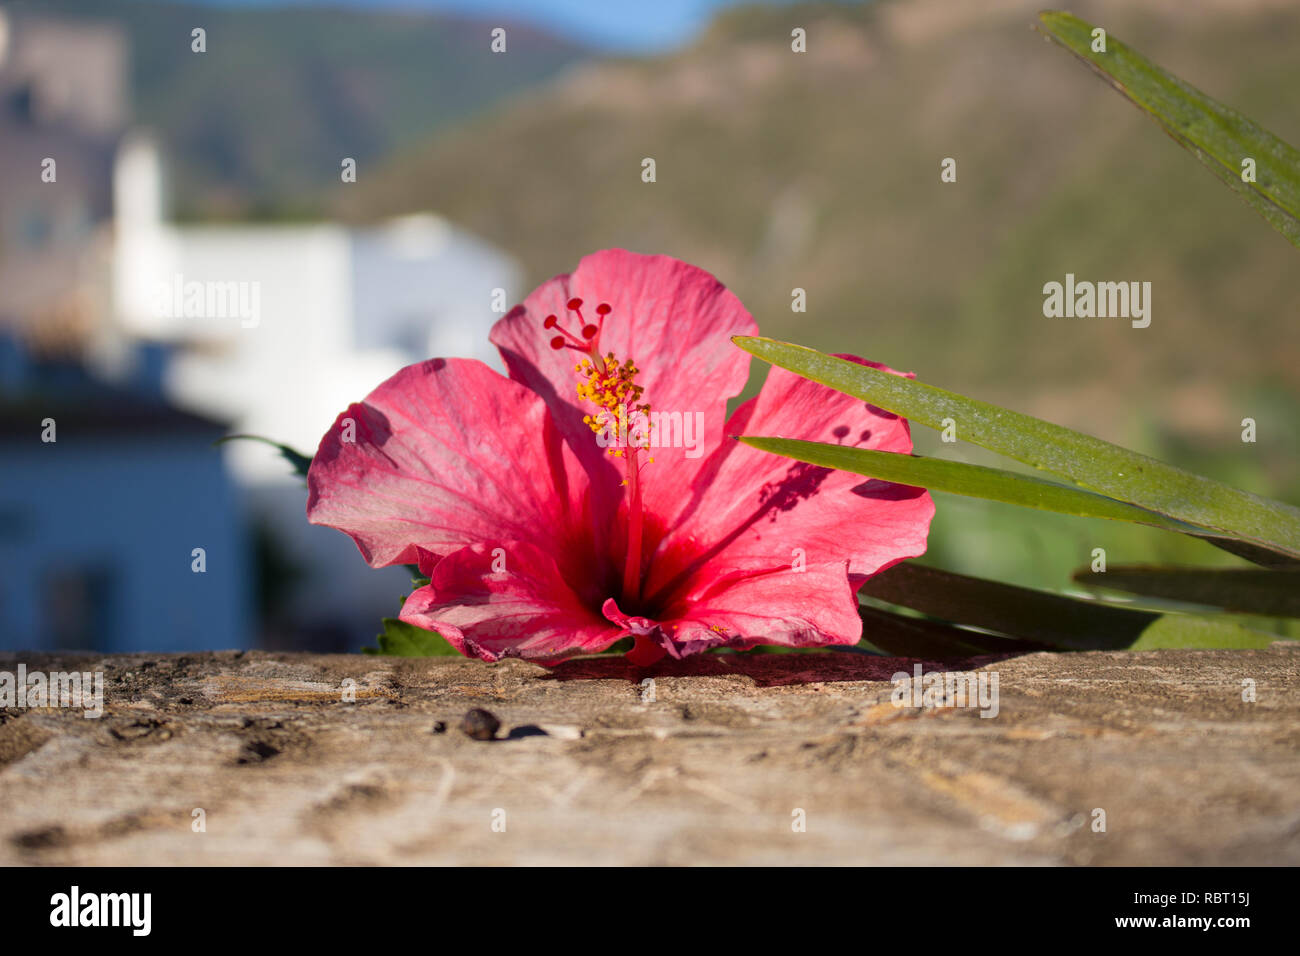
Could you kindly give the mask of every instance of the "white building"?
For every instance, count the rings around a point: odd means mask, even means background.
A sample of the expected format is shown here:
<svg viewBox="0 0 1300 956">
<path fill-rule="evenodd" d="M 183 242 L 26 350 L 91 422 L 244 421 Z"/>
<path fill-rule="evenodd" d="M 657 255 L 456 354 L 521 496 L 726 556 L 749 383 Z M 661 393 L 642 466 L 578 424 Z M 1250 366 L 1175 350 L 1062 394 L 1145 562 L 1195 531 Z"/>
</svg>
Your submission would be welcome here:
<svg viewBox="0 0 1300 956">
<path fill-rule="evenodd" d="M 82 646 L 114 651 L 258 645 L 252 599 L 274 579 L 283 583 L 269 637 L 321 649 L 353 650 L 374 635 L 409 587 L 404 570 L 369 571 L 346 536 L 305 522 L 305 488 L 272 448 L 247 442 L 211 445 L 225 429 L 264 436 L 311 454 L 337 414 L 406 364 L 440 354 L 497 359 L 487 340 L 494 306 L 520 298 L 520 270 L 509 257 L 431 214 L 417 214 L 359 230 L 332 223 L 289 225 L 180 225 L 166 220 L 163 163 L 147 135 L 129 134 L 129 51 L 124 32 L 111 24 L 16 16 L 0 12 L 0 647 Z M 299 575 L 276 574 L 255 562 L 245 515 L 271 531 L 280 559 Z M 58 419 L 58 442 L 42 442 L 42 420 Z M 191 551 L 206 548 L 206 571 L 191 570 Z M 57 178 L 42 178 L 47 158 L 57 157 Z"/>
<path fill-rule="evenodd" d="M 433 356 L 475 357 L 497 362 L 487 334 L 498 314 L 492 311 L 494 289 L 509 303 L 519 294 L 520 270 L 512 258 L 431 214 L 410 215 L 370 229 L 352 229 L 333 223 L 294 225 L 174 225 L 163 219 L 161 168 L 155 148 L 137 136 L 122 145 L 115 176 L 114 306 L 120 328 L 132 337 L 174 344 L 179 349 L 165 383 L 167 396 L 183 406 L 233 421 L 237 430 L 272 437 L 310 453 L 338 413 L 404 365 Z M 252 482 L 275 478 L 281 471 L 258 450 L 245 446 L 231 449 L 236 473 Z"/>
<path fill-rule="evenodd" d="M 403 366 L 433 356 L 476 357 L 500 366 L 487 334 L 498 315 L 492 305 L 519 299 L 520 269 L 510 257 L 432 214 L 409 215 L 371 228 L 350 228 L 334 223 L 291 225 L 180 225 L 166 222 L 163 209 L 162 169 L 156 148 L 138 135 L 124 142 L 115 169 L 114 200 L 116 232 L 112 270 L 116 330 L 128 339 L 166 343 L 174 349 L 162 384 L 166 397 L 180 407 L 231 422 L 233 431 L 269 437 L 311 455 L 338 414 Z M 291 561 L 305 573 L 292 615 L 342 623 L 347 630 L 378 631 L 377 609 L 392 616 L 409 583 L 403 571 L 376 573 L 365 568 L 353 544 L 338 532 L 306 524 L 303 485 L 270 447 L 248 441 L 223 445 L 235 478 L 247 488 L 254 514 L 274 528 Z M 99 351 L 105 362 L 114 360 L 114 338 L 109 336 Z"/>
</svg>

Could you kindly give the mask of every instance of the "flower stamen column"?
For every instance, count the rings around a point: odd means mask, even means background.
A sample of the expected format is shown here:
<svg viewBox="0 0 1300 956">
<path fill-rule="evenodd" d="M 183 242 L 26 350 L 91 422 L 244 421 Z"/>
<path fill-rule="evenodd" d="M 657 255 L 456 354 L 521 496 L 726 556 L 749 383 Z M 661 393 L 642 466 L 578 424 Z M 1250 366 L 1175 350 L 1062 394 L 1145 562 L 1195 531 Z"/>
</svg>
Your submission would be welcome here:
<svg viewBox="0 0 1300 956">
<path fill-rule="evenodd" d="M 621 593 L 631 602 L 640 600 L 643 528 L 644 524 L 640 452 L 650 446 L 649 404 L 641 401 L 643 388 L 635 382 L 638 369 L 630 358 L 620 362 L 613 352 L 602 355 L 599 346 L 601 331 L 612 308 L 605 302 L 597 306 L 598 324 L 586 324 L 581 313 L 583 299 L 571 298 L 565 306 L 578 317 L 581 332 L 578 336 L 564 328 L 554 314 L 545 317 L 543 327 L 560 332 L 551 339 L 551 347 L 558 350 L 568 348 L 584 354 L 573 368 L 580 378 L 575 389 L 579 400 L 595 407 L 594 412 L 583 416 L 583 420 L 613 457 L 622 458 L 625 463 L 625 476 L 622 483 L 628 488 L 627 509 L 627 539 Z M 636 421 L 631 434 L 640 434 L 640 441 L 634 440 L 629 435 L 629 421 Z"/>
</svg>

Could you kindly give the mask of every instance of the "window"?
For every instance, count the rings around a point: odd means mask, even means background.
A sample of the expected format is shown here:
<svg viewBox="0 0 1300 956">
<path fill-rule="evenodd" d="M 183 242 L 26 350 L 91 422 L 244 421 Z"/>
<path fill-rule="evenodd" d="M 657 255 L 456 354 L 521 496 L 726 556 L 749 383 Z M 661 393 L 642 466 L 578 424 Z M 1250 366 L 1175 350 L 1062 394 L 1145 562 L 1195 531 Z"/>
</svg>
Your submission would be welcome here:
<svg viewBox="0 0 1300 956">
<path fill-rule="evenodd" d="M 52 650 L 82 650 L 111 651 L 113 643 L 111 611 L 114 577 L 108 568 L 98 565 L 57 567 L 46 573 L 41 590 L 40 620 L 43 632 L 42 645 Z"/>
</svg>

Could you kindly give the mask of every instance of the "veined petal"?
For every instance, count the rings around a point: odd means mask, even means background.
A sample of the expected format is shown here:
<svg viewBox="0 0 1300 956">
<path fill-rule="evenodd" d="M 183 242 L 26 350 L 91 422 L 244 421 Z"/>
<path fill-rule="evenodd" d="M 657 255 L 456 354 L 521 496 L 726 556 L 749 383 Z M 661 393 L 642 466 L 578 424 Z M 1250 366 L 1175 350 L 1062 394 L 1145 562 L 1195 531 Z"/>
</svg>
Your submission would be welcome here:
<svg viewBox="0 0 1300 956">
<path fill-rule="evenodd" d="M 678 658 L 721 646 L 747 648 L 759 644 L 799 647 L 856 644 L 861 639 L 862 623 L 857 608 L 856 587 L 850 584 L 845 561 L 770 570 L 734 571 L 711 580 L 701 580 L 694 590 L 684 595 L 655 620 L 624 614 L 612 599 L 604 607 L 605 616 L 638 639 L 636 663 L 649 664 L 657 657 L 649 648 L 656 643 L 663 654 Z"/>
<path fill-rule="evenodd" d="M 847 559 L 854 590 L 869 576 L 900 561 L 924 553 L 934 506 L 929 494 L 922 489 L 867 479 L 861 476 L 793 461 L 729 440 L 699 475 L 654 558 L 647 593 L 668 601 L 707 569 L 769 569 Z M 906 421 L 868 404 L 778 368 L 773 368 L 759 396 L 739 408 L 727 425 L 728 433 L 798 438 L 896 452 L 911 452 L 910 434 Z M 852 356 L 840 356 L 864 364 L 886 368 Z"/>
<path fill-rule="evenodd" d="M 456 551 L 432 565 L 422 564 L 431 574 L 430 584 L 414 592 L 405 602 L 399 615 L 403 621 L 438 632 L 463 654 L 494 662 L 506 656 L 553 662 L 573 654 L 600 652 L 616 641 L 622 632 L 585 603 L 563 577 L 552 554 L 527 541 L 484 542 Z"/>
<path fill-rule="evenodd" d="M 404 368 L 342 414 L 323 438 L 308 473 L 308 517 L 311 523 L 331 526 L 351 535 L 368 563 L 376 567 L 417 561 L 420 548 L 437 557 L 491 539 L 537 540 L 578 562 L 584 559 L 583 504 L 587 478 L 558 434 L 540 397 L 475 360 L 433 359 Z"/>
<path fill-rule="evenodd" d="M 674 446 L 653 448 L 656 464 L 646 468 L 643 494 L 647 512 L 660 515 L 674 509 L 684 487 L 723 440 L 727 401 L 743 390 L 749 371 L 749 356 L 730 342 L 732 334 L 754 334 L 757 325 L 737 297 L 708 272 L 667 256 L 645 256 L 614 248 L 583 257 L 575 271 L 544 283 L 494 326 L 490 339 L 499 348 L 512 378 L 527 385 L 545 399 L 559 428 L 594 475 L 616 487 L 622 476 L 583 419 L 593 408 L 577 399 L 574 365 L 581 354 L 569 348 L 553 349 L 549 341 L 557 334 L 543 326 L 549 314 L 580 334 L 581 324 L 567 304 L 580 298 L 583 321 L 596 324 L 600 304 L 610 305 L 599 338 L 599 352 L 634 362 L 639 369 L 637 381 L 653 411 L 665 414 L 673 424 L 661 430 L 661 438 Z M 692 434 L 667 435 L 678 422 Z M 695 449 L 685 447 L 688 436 Z"/>
</svg>

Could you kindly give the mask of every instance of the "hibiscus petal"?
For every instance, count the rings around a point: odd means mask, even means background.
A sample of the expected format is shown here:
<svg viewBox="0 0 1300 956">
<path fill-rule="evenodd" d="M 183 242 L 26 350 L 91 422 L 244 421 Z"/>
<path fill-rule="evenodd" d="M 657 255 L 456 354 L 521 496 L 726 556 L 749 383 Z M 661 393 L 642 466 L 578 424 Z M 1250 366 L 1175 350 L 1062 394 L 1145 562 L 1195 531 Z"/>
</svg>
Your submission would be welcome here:
<svg viewBox="0 0 1300 956">
<path fill-rule="evenodd" d="M 712 457 L 674 517 L 675 530 L 665 538 L 654 558 L 646 593 L 667 600 L 712 568 L 763 569 L 848 559 L 850 578 L 856 589 L 869 576 L 900 561 L 924 553 L 934 506 L 929 494 L 922 489 L 867 479 L 857 475 L 801 463 L 730 441 Z M 758 397 L 739 408 L 727 424 L 728 433 L 807 439 L 903 453 L 912 449 L 907 422 L 867 403 L 774 367 Z M 853 356 L 840 356 L 862 364 L 886 368 Z"/>
<path fill-rule="evenodd" d="M 691 427 L 691 450 L 684 434 L 668 436 L 669 425 L 660 430 L 660 439 L 675 446 L 654 449 L 656 464 L 647 468 L 643 494 L 647 512 L 661 515 L 674 507 L 682 486 L 689 482 L 723 440 L 727 401 L 742 391 L 748 376 L 749 356 L 730 342 L 731 335 L 756 333 L 756 324 L 737 297 L 706 271 L 667 256 L 645 256 L 614 248 L 583 257 L 575 271 L 544 283 L 494 326 L 490 339 L 499 348 L 512 378 L 529 386 L 546 400 L 560 430 L 601 484 L 616 488 L 624 473 L 613 465 L 582 418 L 593 409 L 577 402 L 574 364 L 582 355 L 572 349 L 553 349 L 549 342 L 556 333 L 542 325 L 548 315 L 556 315 L 562 324 L 576 332 L 579 324 L 565 304 L 572 298 L 582 299 L 584 320 L 597 322 L 596 308 L 604 302 L 611 306 L 599 342 L 601 354 L 613 352 L 620 361 L 630 359 L 640 368 L 636 380 L 652 410 L 670 414 L 673 429 Z M 672 479 L 656 480 L 656 474 L 672 473 Z"/>
<path fill-rule="evenodd" d="M 699 585 L 668 608 L 658 621 L 624 614 L 612 599 L 603 608 L 606 617 L 637 638 L 636 663 L 646 665 L 664 654 L 678 658 L 721 646 L 746 648 L 759 644 L 799 647 L 858 644 L 863 626 L 857 609 L 856 588 L 850 584 L 845 561 L 807 565 L 801 571 L 788 568 L 754 571 L 735 571 Z M 654 654 L 649 645 L 657 644 L 661 653 Z"/>
<path fill-rule="evenodd" d="M 584 535 L 576 518 L 587 482 L 581 468 L 562 442 L 540 397 L 475 360 L 434 359 L 407 367 L 379 386 L 362 403 L 350 405 L 323 438 L 308 473 L 308 521 L 336 528 L 352 535 L 366 561 L 374 567 L 417 562 L 420 548 L 437 557 L 482 541 L 505 538 L 540 541 L 578 560 Z M 349 419 L 356 440 L 349 441 Z"/>
<path fill-rule="evenodd" d="M 430 584 L 414 592 L 403 605 L 399 618 L 415 626 L 437 631 L 464 655 L 495 661 L 507 656 L 553 662 L 576 653 L 601 652 L 621 637 L 621 630 L 594 613 L 568 584 L 550 553 L 526 541 L 484 542 L 454 552 L 433 565 L 421 564 L 431 572 Z"/>
</svg>

